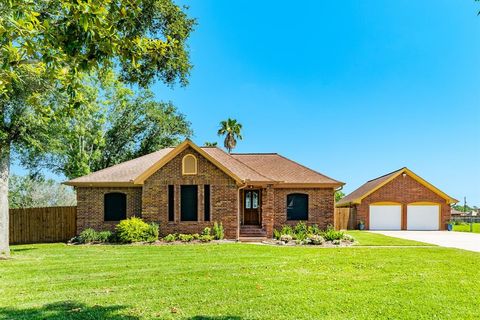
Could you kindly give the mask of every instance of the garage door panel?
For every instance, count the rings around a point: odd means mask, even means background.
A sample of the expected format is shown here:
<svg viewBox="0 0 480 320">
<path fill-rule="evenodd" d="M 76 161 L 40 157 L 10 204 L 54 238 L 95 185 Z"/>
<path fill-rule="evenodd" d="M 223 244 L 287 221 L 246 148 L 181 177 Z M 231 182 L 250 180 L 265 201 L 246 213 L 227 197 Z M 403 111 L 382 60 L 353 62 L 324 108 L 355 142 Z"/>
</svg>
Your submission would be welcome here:
<svg viewBox="0 0 480 320">
<path fill-rule="evenodd" d="M 440 213 L 439 206 L 435 205 L 407 205 L 407 230 L 439 230 L 439 221 Z"/>
<path fill-rule="evenodd" d="M 369 230 L 401 230 L 401 205 L 370 205 L 370 211 Z"/>
</svg>

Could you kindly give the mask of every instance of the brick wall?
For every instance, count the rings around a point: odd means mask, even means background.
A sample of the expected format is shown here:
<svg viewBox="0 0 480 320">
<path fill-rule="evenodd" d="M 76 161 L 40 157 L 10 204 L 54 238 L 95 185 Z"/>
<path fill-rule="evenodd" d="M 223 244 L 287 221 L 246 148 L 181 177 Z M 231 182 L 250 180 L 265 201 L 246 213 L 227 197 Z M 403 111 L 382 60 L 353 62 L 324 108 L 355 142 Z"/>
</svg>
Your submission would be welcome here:
<svg viewBox="0 0 480 320">
<path fill-rule="evenodd" d="M 113 230 L 115 225 L 119 222 L 104 221 L 104 194 L 112 192 L 118 192 L 125 193 L 127 197 L 126 201 L 127 209 L 127 217 L 135 216 L 141 216 L 142 204 L 142 189 L 137 187 L 100 187 L 77 187 L 77 234 L 87 228 L 92 228 L 98 231 L 105 230 Z"/>
<path fill-rule="evenodd" d="M 214 221 L 222 222 L 225 230 L 225 238 L 235 239 L 238 225 L 237 214 L 237 203 L 238 193 L 236 184 L 234 180 L 194 150 L 187 148 L 146 180 L 143 187 L 142 216 L 146 221 L 159 223 L 161 236 L 171 233 L 200 233 L 207 226 L 211 227 Z M 198 221 L 181 221 L 180 212 L 180 185 L 198 185 Z M 182 158 L 187 154 L 193 154 L 197 159 L 198 170 L 197 175 L 182 175 Z M 210 222 L 204 221 L 204 184 L 209 184 L 211 188 L 211 205 Z M 175 221 L 168 221 L 168 185 L 174 185 Z"/>
<path fill-rule="evenodd" d="M 284 224 L 295 225 L 299 221 L 291 221 L 287 220 L 287 195 L 291 193 L 299 193 L 308 194 L 309 198 L 308 199 L 308 225 L 316 224 L 321 228 L 326 228 L 329 224 L 333 226 L 334 222 L 334 190 L 331 188 L 293 189 L 279 188 L 274 190 L 273 208 L 274 212 L 273 217 L 273 229 L 280 229 Z"/>
<path fill-rule="evenodd" d="M 361 220 L 365 222 L 366 229 L 369 229 L 369 205 L 376 202 L 397 202 L 402 204 L 402 229 L 406 231 L 407 225 L 407 204 L 414 202 L 432 202 L 440 205 L 441 218 L 440 227 L 441 231 L 445 229 L 446 223 L 450 218 L 450 207 L 443 198 L 415 180 L 408 175 L 404 177 L 401 174 L 400 176 L 391 181 L 362 200 L 361 204 L 356 206 L 356 225 Z"/>
</svg>

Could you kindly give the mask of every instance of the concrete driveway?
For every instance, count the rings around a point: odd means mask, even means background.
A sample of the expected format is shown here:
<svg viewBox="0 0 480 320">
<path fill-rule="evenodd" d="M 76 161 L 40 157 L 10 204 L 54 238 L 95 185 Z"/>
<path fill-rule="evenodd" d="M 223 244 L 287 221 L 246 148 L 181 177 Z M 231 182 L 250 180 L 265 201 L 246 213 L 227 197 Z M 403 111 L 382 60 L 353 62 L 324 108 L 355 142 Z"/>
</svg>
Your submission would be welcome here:
<svg viewBox="0 0 480 320">
<path fill-rule="evenodd" d="M 388 236 L 417 241 L 433 244 L 445 247 L 449 247 L 467 250 L 471 251 L 480 252 L 480 234 L 478 233 L 457 232 L 439 231 L 371 231 L 369 232 L 379 233 Z"/>
</svg>

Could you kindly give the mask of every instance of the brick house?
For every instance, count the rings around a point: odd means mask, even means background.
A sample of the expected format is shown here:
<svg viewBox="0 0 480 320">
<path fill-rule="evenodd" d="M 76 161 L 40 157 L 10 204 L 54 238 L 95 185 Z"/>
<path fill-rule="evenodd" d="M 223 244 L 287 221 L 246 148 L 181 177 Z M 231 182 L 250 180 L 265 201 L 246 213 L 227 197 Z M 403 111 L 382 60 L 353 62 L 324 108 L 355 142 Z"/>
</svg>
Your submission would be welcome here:
<svg viewBox="0 0 480 320">
<path fill-rule="evenodd" d="M 226 239 L 238 239 L 246 237 L 272 237 L 274 229 L 286 224 L 294 224 L 300 221 L 318 225 L 323 228 L 334 222 L 334 191 L 345 184 L 303 166 L 275 153 L 229 154 L 216 147 L 200 147 L 187 140 L 174 148 L 168 148 L 65 182 L 65 184 L 75 187 L 77 192 L 77 233 L 89 227 L 99 230 L 112 229 L 120 220 L 133 216 L 138 216 L 149 222 L 159 223 L 161 236 L 171 233 L 199 233 L 207 226 L 212 226 L 214 221 L 223 223 Z"/>
<path fill-rule="evenodd" d="M 445 230 L 447 221 L 451 218 L 451 210 L 450 206 L 458 201 L 443 192 L 407 168 L 403 168 L 367 182 L 346 196 L 337 203 L 336 207 L 350 207 L 350 228 L 356 227 L 360 221 L 364 221 L 366 230 Z"/>
</svg>

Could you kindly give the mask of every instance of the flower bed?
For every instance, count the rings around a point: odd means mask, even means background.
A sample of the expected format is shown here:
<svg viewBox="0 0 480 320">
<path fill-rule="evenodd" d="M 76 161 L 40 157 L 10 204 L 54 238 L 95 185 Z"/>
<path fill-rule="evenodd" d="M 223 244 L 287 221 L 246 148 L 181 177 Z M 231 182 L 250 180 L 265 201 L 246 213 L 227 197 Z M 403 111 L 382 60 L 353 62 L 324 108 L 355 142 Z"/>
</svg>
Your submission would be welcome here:
<svg viewBox="0 0 480 320">
<path fill-rule="evenodd" d="M 326 230 L 322 230 L 315 225 L 311 226 L 307 226 L 304 222 L 301 222 L 292 227 L 287 225 L 282 227 L 280 230 L 274 230 L 274 239 L 265 241 L 266 244 L 287 245 L 293 246 L 298 245 L 308 245 L 328 247 L 348 246 L 352 245 L 355 241 L 353 237 L 341 231 L 336 231 L 333 227 L 329 226 Z"/>
</svg>

